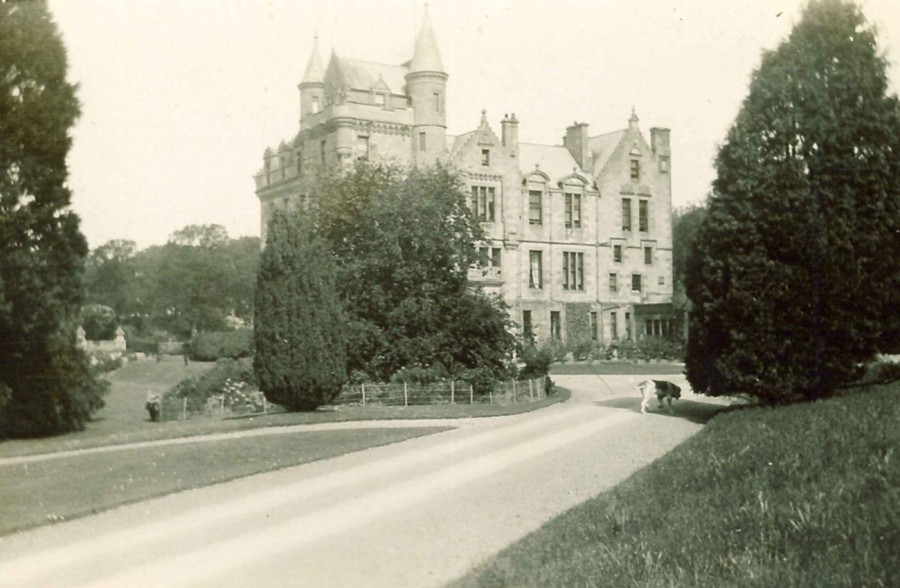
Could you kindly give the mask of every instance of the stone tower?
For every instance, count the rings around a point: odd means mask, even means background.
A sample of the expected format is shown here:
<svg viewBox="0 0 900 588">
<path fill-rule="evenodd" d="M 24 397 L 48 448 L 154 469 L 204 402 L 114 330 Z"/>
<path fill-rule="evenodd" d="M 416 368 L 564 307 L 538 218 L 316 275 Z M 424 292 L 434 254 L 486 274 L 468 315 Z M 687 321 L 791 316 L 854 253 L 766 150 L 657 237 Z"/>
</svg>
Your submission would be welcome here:
<svg viewBox="0 0 900 588">
<path fill-rule="evenodd" d="M 446 158 L 446 94 L 448 75 L 444 69 L 426 6 L 422 26 L 415 44 L 415 50 L 406 75 L 407 93 L 411 100 L 413 111 L 412 140 L 412 160 L 417 163 L 429 165 Z"/>
<path fill-rule="evenodd" d="M 324 106 L 324 76 L 325 72 L 320 59 L 318 49 L 318 37 L 316 37 L 311 56 L 302 79 L 298 87 L 300 91 L 300 129 L 311 127 L 310 115 L 317 114 Z"/>
</svg>

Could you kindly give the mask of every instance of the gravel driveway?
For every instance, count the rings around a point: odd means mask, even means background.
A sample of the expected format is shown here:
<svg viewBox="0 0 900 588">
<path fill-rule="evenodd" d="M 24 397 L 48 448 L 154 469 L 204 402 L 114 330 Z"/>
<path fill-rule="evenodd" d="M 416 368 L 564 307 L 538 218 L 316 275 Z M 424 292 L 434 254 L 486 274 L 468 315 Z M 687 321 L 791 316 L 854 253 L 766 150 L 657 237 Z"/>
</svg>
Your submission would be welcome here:
<svg viewBox="0 0 900 588">
<path fill-rule="evenodd" d="M 0 586 L 251 586 L 439 586 L 457 578 L 477 563 L 566 510 L 610 488 L 699 430 L 722 405 L 690 394 L 681 376 L 665 376 L 688 391 L 672 413 L 639 414 L 639 399 L 633 385 L 648 376 L 556 376 L 557 383 L 573 391 L 571 401 L 529 414 L 458 422 L 455 430 L 133 505 L 82 519 L 0 539 Z"/>
</svg>

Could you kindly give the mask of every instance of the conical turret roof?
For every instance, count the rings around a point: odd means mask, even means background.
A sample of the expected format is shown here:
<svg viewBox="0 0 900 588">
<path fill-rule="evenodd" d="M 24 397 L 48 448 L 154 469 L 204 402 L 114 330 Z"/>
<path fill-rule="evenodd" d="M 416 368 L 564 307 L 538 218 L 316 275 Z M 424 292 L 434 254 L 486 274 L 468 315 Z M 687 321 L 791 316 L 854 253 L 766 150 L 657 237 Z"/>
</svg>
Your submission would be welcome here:
<svg viewBox="0 0 900 588">
<path fill-rule="evenodd" d="M 426 5 L 422 26 L 415 44 L 415 48 L 414 55 L 411 61 L 409 69 L 410 73 L 427 71 L 445 73 L 435 37 L 432 29 L 428 12 L 427 3 Z"/>
<path fill-rule="evenodd" d="M 302 79 L 301 84 L 314 83 L 323 83 L 325 71 L 320 60 L 318 49 L 318 37 L 316 36 L 311 56 Z"/>
</svg>

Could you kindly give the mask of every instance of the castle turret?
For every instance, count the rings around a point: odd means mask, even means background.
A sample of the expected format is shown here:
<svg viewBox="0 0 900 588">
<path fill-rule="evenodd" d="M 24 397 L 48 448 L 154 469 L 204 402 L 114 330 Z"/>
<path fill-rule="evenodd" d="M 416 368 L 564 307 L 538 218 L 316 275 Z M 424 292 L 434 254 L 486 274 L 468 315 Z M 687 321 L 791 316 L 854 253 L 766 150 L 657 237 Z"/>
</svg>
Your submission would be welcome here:
<svg viewBox="0 0 900 588">
<path fill-rule="evenodd" d="M 302 130 L 311 126 L 310 120 L 311 116 L 319 112 L 324 107 L 324 70 L 318 52 L 318 39 L 316 36 L 313 49 L 302 80 L 298 86 L 300 93 L 300 125 Z"/>
<path fill-rule="evenodd" d="M 426 10 L 422 26 L 415 44 L 415 51 L 406 75 L 407 93 L 412 98 L 413 118 L 413 134 L 412 138 L 413 160 L 418 163 L 431 164 L 444 156 L 446 149 L 446 90 L 448 75 L 444 70 L 442 62 L 430 21 L 426 6 Z"/>
</svg>

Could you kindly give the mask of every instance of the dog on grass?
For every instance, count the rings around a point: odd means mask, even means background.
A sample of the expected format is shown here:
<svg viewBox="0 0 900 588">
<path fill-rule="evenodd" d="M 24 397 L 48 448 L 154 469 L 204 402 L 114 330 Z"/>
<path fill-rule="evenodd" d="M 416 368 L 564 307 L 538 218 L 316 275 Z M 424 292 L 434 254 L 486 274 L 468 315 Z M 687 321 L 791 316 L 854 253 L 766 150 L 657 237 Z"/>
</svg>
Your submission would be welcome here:
<svg viewBox="0 0 900 588">
<path fill-rule="evenodd" d="M 641 413 L 646 413 L 653 396 L 657 397 L 659 407 L 663 409 L 663 401 L 666 400 L 669 412 L 672 410 L 672 399 L 680 399 L 681 395 L 681 391 L 680 387 L 668 381 L 662 380 L 653 380 L 649 379 L 641 382 L 635 388 L 640 391 L 642 397 L 641 408 Z"/>
</svg>

